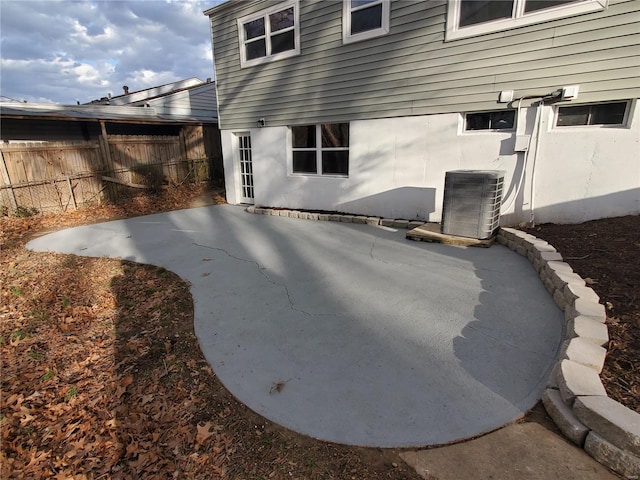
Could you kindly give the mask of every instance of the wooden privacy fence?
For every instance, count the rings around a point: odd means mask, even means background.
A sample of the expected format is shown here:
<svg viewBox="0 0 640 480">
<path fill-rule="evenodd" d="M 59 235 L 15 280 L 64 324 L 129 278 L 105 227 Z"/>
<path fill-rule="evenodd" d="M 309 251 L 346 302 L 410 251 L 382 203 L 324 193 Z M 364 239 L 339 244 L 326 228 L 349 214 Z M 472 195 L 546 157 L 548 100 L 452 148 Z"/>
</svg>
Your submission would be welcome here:
<svg viewBox="0 0 640 480">
<path fill-rule="evenodd" d="M 70 208 L 75 209 L 85 204 L 99 202 L 107 198 L 114 200 L 131 192 L 133 187 L 156 191 L 165 183 L 177 184 L 209 180 L 209 163 L 202 140 L 202 130 L 192 126 L 191 131 L 177 136 L 155 136 L 109 135 L 94 141 L 78 142 L 37 142 L 4 144 L 0 146 L 0 207 L 11 213 L 22 211 L 65 211 Z"/>
</svg>

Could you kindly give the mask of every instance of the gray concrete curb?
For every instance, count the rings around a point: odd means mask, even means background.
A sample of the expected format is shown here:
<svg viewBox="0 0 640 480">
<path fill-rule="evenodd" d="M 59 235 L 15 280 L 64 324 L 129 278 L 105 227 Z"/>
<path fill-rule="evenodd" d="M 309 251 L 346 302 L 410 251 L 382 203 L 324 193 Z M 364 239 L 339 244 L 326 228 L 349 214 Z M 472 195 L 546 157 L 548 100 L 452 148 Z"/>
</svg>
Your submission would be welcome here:
<svg viewBox="0 0 640 480">
<path fill-rule="evenodd" d="M 566 437 L 604 465 L 630 480 L 640 479 L 640 414 L 609 398 L 598 375 L 603 366 L 608 338 L 605 309 L 599 302 L 599 298 L 571 268 L 551 245 L 525 232 L 511 228 L 500 228 L 497 241 L 529 259 L 544 285 L 565 315 L 567 338 L 562 348 L 558 363 L 552 372 L 547 389 L 543 396 L 543 403 L 548 413 Z"/>
</svg>

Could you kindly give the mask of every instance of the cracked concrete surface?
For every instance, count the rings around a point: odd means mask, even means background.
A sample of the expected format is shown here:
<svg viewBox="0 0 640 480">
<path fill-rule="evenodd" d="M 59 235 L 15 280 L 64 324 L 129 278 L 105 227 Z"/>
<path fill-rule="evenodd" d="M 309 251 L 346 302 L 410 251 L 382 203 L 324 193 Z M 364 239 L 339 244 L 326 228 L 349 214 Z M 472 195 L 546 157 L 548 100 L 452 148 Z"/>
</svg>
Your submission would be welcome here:
<svg viewBox="0 0 640 480">
<path fill-rule="evenodd" d="M 478 249 L 405 241 L 404 231 L 357 224 L 309 221 L 280 217 L 251 215 L 234 206 L 209 206 L 65 230 L 31 241 L 28 248 L 94 256 L 109 256 L 164 266 L 190 281 L 195 308 L 195 329 L 203 352 L 221 381 L 237 398 L 262 415 L 293 430 L 324 440 L 363 446 L 398 447 L 446 444 L 491 431 L 522 416 L 541 396 L 563 335 L 563 318 L 527 260 L 502 246 Z"/>
</svg>

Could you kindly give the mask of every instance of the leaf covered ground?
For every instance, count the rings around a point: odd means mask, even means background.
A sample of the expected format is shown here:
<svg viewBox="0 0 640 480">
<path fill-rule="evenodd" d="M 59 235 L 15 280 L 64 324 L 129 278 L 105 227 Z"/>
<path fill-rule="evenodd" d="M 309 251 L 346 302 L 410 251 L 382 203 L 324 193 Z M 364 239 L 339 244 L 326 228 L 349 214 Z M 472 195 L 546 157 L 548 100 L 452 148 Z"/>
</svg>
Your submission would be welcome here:
<svg viewBox="0 0 640 480">
<path fill-rule="evenodd" d="M 171 478 L 188 479 L 418 479 L 417 474 L 403 463 L 395 450 L 357 448 L 324 443 L 293 433 L 260 417 L 233 398 L 217 379 L 200 352 L 193 330 L 193 306 L 188 284 L 166 269 L 113 259 L 30 252 L 23 247 L 31 236 L 63 227 L 188 207 L 204 195 L 213 203 L 223 203 L 221 196 L 193 186 L 169 191 L 157 197 L 133 199 L 119 205 L 104 205 L 65 214 L 39 215 L 27 218 L 0 217 L 2 249 L 0 253 L 0 339 L 2 379 L 0 477 L 9 479 L 161 479 Z"/>
</svg>

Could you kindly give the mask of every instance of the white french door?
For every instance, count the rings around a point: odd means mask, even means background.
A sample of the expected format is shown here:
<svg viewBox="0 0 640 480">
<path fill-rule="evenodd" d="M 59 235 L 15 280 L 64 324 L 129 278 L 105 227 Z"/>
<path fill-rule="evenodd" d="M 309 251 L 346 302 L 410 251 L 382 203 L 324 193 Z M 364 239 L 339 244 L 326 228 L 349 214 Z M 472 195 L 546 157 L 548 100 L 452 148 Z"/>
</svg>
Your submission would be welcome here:
<svg viewBox="0 0 640 480">
<path fill-rule="evenodd" d="M 237 134 L 238 156 L 240 171 L 240 198 L 242 203 L 254 204 L 254 190 L 253 175 L 252 158 L 251 139 L 250 134 L 247 133 Z"/>
</svg>

